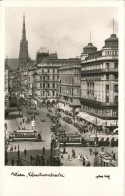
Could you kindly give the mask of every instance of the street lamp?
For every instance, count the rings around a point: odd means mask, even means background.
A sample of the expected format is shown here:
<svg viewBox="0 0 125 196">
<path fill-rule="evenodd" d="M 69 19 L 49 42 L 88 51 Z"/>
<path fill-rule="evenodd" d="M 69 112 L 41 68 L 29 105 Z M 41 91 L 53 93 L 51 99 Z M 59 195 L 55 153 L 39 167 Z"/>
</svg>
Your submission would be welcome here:
<svg viewBox="0 0 125 196">
<path fill-rule="evenodd" d="M 55 144 L 55 139 L 53 137 L 55 134 L 56 133 L 52 134 L 51 139 L 51 167 L 53 164 L 53 148 Z"/>
<path fill-rule="evenodd" d="M 17 158 L 17 165 L 19 166 L 23 165 L 21 163 L 20 157 L 20 154 L 19 145 L 18 145 Z"/>
<path fill-rule="evenodd" d="M 96 118 L 96 122 L 95 133 L 95 158 L 97 154 L 98 154 L 97 149 L 97 117 L 94 118 Z"/>
</svg>

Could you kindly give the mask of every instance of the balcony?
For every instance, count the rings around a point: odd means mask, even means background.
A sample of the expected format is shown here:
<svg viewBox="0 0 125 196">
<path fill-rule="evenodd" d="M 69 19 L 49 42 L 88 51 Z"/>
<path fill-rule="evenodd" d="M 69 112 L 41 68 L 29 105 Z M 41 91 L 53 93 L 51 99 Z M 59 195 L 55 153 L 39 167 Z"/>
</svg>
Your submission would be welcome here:
<svg viewBox="0 0 125 196">
<path fill-rule="evenodd" d="M 110 73 L 108 72 L 114 73 L 118 72 L 118 69 L 113 68 L 109 69 L 105 69 L 107 68 L 103 69 L 99 69 L 87 70 L 81 70 L 81 74 L 84 75 L 89 74 L 93 74 L 96 73 L 94 74 L 100 73 L 98 74 L 103 73 Z"/>
<path fill-rule="evenodd" d="M 85 103 L 88 103 L 92 105 L 103 106 L 108 107 L 117 106 L 118 108 L 118 102 L 101 102 L 94 99 L 96 98 L 88 98 L 82 97 L 79 99 Z"/>
</svg>

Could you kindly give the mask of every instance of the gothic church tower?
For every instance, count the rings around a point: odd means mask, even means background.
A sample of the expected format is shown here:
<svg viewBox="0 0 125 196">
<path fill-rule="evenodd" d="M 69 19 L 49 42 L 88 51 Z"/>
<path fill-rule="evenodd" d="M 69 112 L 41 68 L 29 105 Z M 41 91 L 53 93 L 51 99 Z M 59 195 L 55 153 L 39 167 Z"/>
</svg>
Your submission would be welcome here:
<svg viewBox="0 0 125 196">
<path fill-rule="evenodd" d="M 28 62 L 28 43 L 26 39 L 26 35 L 25 22 L 25 16 L 23 16 L 23 25 L 22 34 L 22 38 L 20 42 L 20 46 L 19 59 L 19 68 L 25 67 L 25 66 Z"/>
</svg>

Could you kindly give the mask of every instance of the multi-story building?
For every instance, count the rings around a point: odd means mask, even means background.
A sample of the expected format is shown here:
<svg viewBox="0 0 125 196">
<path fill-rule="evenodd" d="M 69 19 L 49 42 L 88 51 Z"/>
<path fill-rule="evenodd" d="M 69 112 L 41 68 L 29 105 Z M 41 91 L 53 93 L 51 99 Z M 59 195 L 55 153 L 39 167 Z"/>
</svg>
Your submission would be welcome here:
<svg viewBox="0 0 125 196">
<path fill-rule="evenodd" d="M 80 59 L 76 59 L 78 58 L 74 59 L 68 59 L 65 65 L 64 65 L 59 68 L 59 76 L 60 80 L 59 84 L 60 94 L 60 102 L 63 103 L 64 108 L 65 112 L 70 113 L 71 113 L 72 116 L 75 116 L 75 109 L 81 107 L 80 102 L 80 96 L 81 78 L 80 80 L 81 74 L 81 70 Z"/>
<path fill-rule="evenodd" d="M 27 79 L 28 85 L 28 89 L 27 93 L 29 98 L 33 98 L 34 96 L 34 92 L 35 88 L 34 90 L 35 86 L 35 82 L 34 75 L 36 72 L 36 68 L 34 63 L 33 61 L 30 65 L 30 67 L 28 69 L 28 81 Z"/>
<path fill-rule="evenodd" d="M 90 53 L 90 44 L 89 44 L 87 57 L 83 58 L 84 51 L 86 55 L 87 51 L 87 47 L 83 48 L 83 51 L 81 59 L 81 105 L 82 113 L 78 115 L 80 116 L 81 114 L 83 118 L 90 123 L 96 126 L 97 125 L 103 125 L 108 128 L 106 129 L 110 129 L 114 126 L 118 126 L 118 121 L 117 123 L 118 117 L 118 39 L 115 34 L 111 34 L 111 37 L 105 40 L 105 46 L 101 48 L 103 49 L 101 51 L 97 52 L 91 43 L 91 49 L 92 51 Z"/>
<path fill-rule="evenodd" d="M 9 94 L 9 84 L 8 86 L 9 82 L 9 70 L 8 65 L 8 61 L 6 58 L 5 63 L 4 76 L 4 90 L 5 96 L 6 98 Z"/>
<path fill-rule="evenodd" d="M 55 103 L 57 99 L 58 95 L 57 93 L 58 87 L 59 74 L 58 73 L 59 64 L 58 63 L 57 55 L 56 53 L 50 54 L 49 53 L 45 48 L 40 48 L 42 49 L 38 50 L 36 58 L 37 69 L 35 75 L 35 94 L 37 101 L 38 106 L 40 106 L 46 102 L 49 104 L 51 102 Z"/>
</svg>

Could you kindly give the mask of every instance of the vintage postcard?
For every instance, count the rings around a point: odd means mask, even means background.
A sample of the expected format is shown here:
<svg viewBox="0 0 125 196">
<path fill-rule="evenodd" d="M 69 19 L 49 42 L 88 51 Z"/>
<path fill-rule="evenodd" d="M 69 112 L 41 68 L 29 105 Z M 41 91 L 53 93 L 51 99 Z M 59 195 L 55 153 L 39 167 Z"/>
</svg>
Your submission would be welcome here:
<svg viewBox="0 0 125 196">
<path fill-rule="evenodd" d="M 123 179 L 124 171 L 124 5 L 123 1 L 81 1 L 77 2 L 55 1 L 10 2 L 6 1 L 1 6 L 3 44 L 1 57 L 2 67 L 4 78 L 0 80 L 3 84 L 2 105 L 4 116 L 2 123 L 1 146 L 1 158 L 2 168 L 1 166 L 2 186 L 0 195 L 5 196 L 31 195 L 35 196 L 64 195 L 79 196 L 84 195 L 89 196 L 93 194 L 99 196 L 100 194 L 104 196 L 108 193 L 112 196 L 122 196 L 124 193 Z"/>
</svg>

